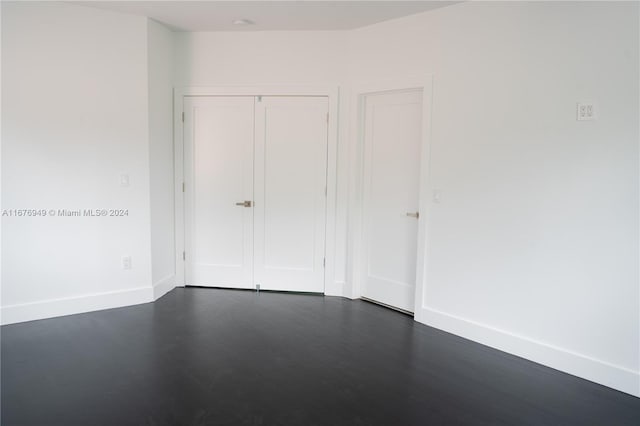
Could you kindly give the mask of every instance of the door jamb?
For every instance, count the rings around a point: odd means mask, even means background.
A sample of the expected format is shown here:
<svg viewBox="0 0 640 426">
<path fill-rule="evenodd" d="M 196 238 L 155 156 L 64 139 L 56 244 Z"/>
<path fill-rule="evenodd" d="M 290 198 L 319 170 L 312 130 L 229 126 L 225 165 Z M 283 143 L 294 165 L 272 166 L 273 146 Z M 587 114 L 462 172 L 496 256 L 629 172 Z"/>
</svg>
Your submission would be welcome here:
<svg viewBox="0 0 640 426">
<path fill-rule="evenodd" d="M 348 252 L 352 261 L 348 263 L 347 276 L 351 278 L 351 294 L 345 294 L 352 299 L 361 298 L 365 257 L 363 241 L 364 235 L 363 223 L 364 217 L 364 101 L 367 95 L 384 92 L 391 92 L 415 89 L 421 89 L 423 93 L 423 114 L 422 119 L 419 198 L 419 208 L 416 275 L 416 284 L 414 318 L 419 321 L 422 310 L 427 282 L 426 278 L 428 245 L 428 227 L 430 219 L 430 195 L 432 191 L 430 172 L 431 129 L 432 125 L 431 117 L 433 94 L 433 73 L 398 80 L 374 82 L 353 87 L 350 98 L 352 106 L 350 116 L 352 125 L 350 135 L 351 144 L 352 172 L 350 177 L 352 190 L 349 205 L 349 232 Z"/>
<path fill-rule="evenodd" d="M 174 88 L 174 180 L 175 254 L 176 286 L 185 287 L 185 263 L 183 256 L 185 249 L 185 229 L 184 198 L 183 185 L 185 181 L 184 172 L 184 139 L 183 128 L 184 96 L 318 96 L 327 97 L 329 106 L 327 151 L 327 174 L 326 178 L 327 192 L 325 220 L 325 248 L 324 295 L 342 295 L 342 289 L 337 287 L 335 282 L 336 220 L 337 174 L 338 118 L 339 111 L 338 106 L 340 89 L 336 87 L 331 87 L 254 86 L 191 86 Z"/>
</svg>

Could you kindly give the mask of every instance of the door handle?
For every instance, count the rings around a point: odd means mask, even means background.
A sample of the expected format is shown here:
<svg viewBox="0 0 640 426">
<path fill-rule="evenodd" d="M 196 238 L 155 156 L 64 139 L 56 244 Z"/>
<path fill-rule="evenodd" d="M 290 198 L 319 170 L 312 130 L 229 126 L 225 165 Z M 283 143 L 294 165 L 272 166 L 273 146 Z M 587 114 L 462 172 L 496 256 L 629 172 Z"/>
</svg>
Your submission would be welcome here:
<svg viewBox="0 0 640 426">
<path fill-rule="evenodd" d="M 252 201 L 245 201 L 236 203 L 235 202 L 236 206 L 241 206 L 249 208 L 252 207 Z"/>
<path fill-rule="evenodd" d="M 405 216 L 412 217 L 413 217 L 417 219 L 419 218 L 419 212 L 414 212 L 416 213 L 410 212 L 409 212 L 405 214 L 407 215 Z"/>
</svg>

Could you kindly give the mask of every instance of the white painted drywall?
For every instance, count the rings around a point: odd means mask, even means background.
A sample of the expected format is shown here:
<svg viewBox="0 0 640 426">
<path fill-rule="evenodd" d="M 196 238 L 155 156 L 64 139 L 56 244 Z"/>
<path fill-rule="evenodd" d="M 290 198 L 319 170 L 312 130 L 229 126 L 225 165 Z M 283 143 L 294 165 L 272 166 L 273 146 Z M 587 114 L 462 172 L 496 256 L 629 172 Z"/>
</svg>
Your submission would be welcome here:
<svg viewBox="0 0 640 426">
<path fill-rule="evenodd" d="M 227 85 L 264 86 L 273 85 L 311 85 L 334 84 L 340 81 L 344 68 L 344 45 L 346 40 L 344 32 L 318 31 L 303 32 L 211 32 L 175 33 L 176 77 L 175 82 L 176 86 L 204 86 Z"/>
<path fill-rule="evenodd" d="M 158 297 L 175 286 L 174 191 L 173 126 L 173 43 L 172 32 L 164 26 L 152 20 L 148 20 L 148 33 L 149 121 L 150 196 L 151 246 L 152 280 L 154 288 L 154 297 Z"/>
<path fill-rule="evenodd" d="M 430 211 L 425 296 L 415 315 L 420 321 L 640 396 L 640 302 L 638 268 L 638 3 L 497 3 L 469 2 L 349 32 L 174 33 L 175 86 L 342 85 L 338 163 L 338 211 L 336 283 L 350 280 L 343 272 L 353 253 L 346 253 L 346 206 L 356 195 L 347 178 L 357 154 L 355 140 L 349 140 L 349 86 L 433 73 L 432 153 L 429 186 L 442 191 L 442 199 Z M 62 4 L 3 4 L 2 208 L 67 208 L 128 207 L 133 214 L 127 219 L 3 219 L 2 313 L 20 321 L 19 312 L 58 314 L 151 300 L 151 283 L 170 275 L 166 228 L 169 218 L 154 209 L 170 204 L 167 186 L 166 89 L 168 72 L 153 68 L 169 60 L 168 34 L 145 19 Z M 599 118 L 592 122 L 575 122 L 575 102 L 595 100 Z M 122 271 L 119 258 L 132 254 L 134 270 Z M 131 187 L 119 187 L 119 174 L 131 174 Z"/>
<path fill-rule="evenodd" d="M 151 300 L 150 230 L 149 221 L 149 159 L 147 111 L 147 19 L 61 3 L 2 3 L 2 203 L 4 209 L 128 209 L 129 217 L 70 217 L 2 218 L 2 319 L 5 323 L 143 302 Z M 124 255 L 132 256 L 132 270 L 124 270 L 120 261 Z M 130 186 L 120 187 L 120 174 L 129 174 Z"/>
<path fill-rule="evenodd" d="M 306 31 L 302 32 L 212 32 L 174 33 L 175 41 L 174 49 L 176 61 L 175 86 L 295 86 L 336 87 L 341 86 L 346 70 L 346 33 L 338 31 Z M 334 288 L 326 289 L 328 294 L 342 294 L 345 280 L 348 172 L 348 145 L 338 142 L 338 165 L 335 264 Z M 340 113 L 341 133 L 347 128 L 348 114 L 348 96 L 341 96 Z"/>
<path fill-rule="evenodd" d="M 350 78 L 352 82 L 397 79 L 409 75 L 434 73 L 430 177 L 429 186 L 442 192 L 442 202 L 430 206 L 425 296 L 415 315 L 418 320 L 640 396 L 639 363 L 640 338 L 638 208 L 638 135 L 640 111 L 638 105 L 638 3 L 470 2 L 357 30 L 350 34 Z M 599 112 L 596 122 L 576 122 L 576 101 L 595 101 Z"/>
</svg>

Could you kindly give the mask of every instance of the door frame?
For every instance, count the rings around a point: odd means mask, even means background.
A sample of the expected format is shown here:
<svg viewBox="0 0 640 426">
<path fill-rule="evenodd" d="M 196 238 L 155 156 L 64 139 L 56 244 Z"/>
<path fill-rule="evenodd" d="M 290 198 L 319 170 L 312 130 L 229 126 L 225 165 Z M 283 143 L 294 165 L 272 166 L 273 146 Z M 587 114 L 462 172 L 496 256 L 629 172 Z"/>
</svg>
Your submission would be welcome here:
<svg viewBox="0 0 640 426">
<path fill-rule="evenodd" d="M 432 184 L 430 177 L 430 169 L 433 87 L 433 73 L 419 76 L 410 76 L 403 79 L 374 82 L 354 86 L 350 97 L 352 106 L 350 116 L 352 125 L 350 132 L 352 165 L 349 211 L 349 230 L 348 250 L 352 261 L 348 263 L 347 276 L 351 278 L 351 294 L 347 296 L 353 299 L 362 298 L 364 271 L 366 261 L 364 239 L 364 170 L 365 141 L 364 137 L 365 115 L 365 100 L 367 96 L 379 93 L 413 90 L 422 90 L 423 95 L 422 102 L 423 111 L 422 118 L 419 199 L 419 209 L 416 269 L 416 279 L 414 309 L 414 318 L 419 321 L 422 310 L 426 285 L 426 270 L 427 266 L 428 238 Z"/>
<path fill-rule="evenodd" d="M 173 106 L 174 112 L 174 200 L 175 236 L 175 256 L 176 286 L 185 287 L 185 262 L 183 256 L 185 249 L 185 208 L 183 186 L 185 181 L 184 170 L 184 130 L 183 125 L 184 97 L 189 96 L 280 96 L 327 97 L 329 106 L 328 134 L 327 147 L 327 174 L 326 178 L 327 190 L 325 221 L 325 250 L 324 295 L 341 295 L 341 289 L 336 287 L 334 277 L 335 273 L 337 169 L 338 127 L 338 104 L 340 91 L 338 87 L 292 86 L 189 86 L 174 88 Z"/>
</svg>

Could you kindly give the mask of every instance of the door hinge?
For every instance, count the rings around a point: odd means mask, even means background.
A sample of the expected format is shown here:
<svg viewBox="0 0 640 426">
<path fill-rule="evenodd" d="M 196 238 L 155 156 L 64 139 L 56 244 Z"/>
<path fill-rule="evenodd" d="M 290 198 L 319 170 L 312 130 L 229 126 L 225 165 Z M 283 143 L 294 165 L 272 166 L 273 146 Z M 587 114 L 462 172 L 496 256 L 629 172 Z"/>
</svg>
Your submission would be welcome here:
<svg viewBox="0 0 640 426">
<path fill-rule="evenodd" d="M 183 254 L 182 258 L 183 256 L 183 261 L 187 260 L 186 259 L 186 253 L 184 250 L 182 254 Z"/>
<path fill-rule="evenodd" d="M 327 267 L 326 266 L 326 258 L 323 258 L 323 268 Z"/>
<path fill-rule="evenodd" d="M 185 190 L 185 188 L 186 186 L 184 181 L 182 184 L 182 191 L 184 194 Z"/>
<path fill-rule="evenodd" d="M 186 113 L 182 112 L 182 120 L 183 124 L 185 120 L 185 114 Z"/>
<path fill-rule="evenodd" d="M 325 188 L 325 192 L 324 190 L 325 194 L 325 198 L 326 197 L 328 192 L 327 187 L 326 185 Z"/>
<path fill-rule="evenodd" d="M 328 125 L 329 122 L 329 113 L 327 112 L 326 117 L 326 121 Z"/>
</svg>

